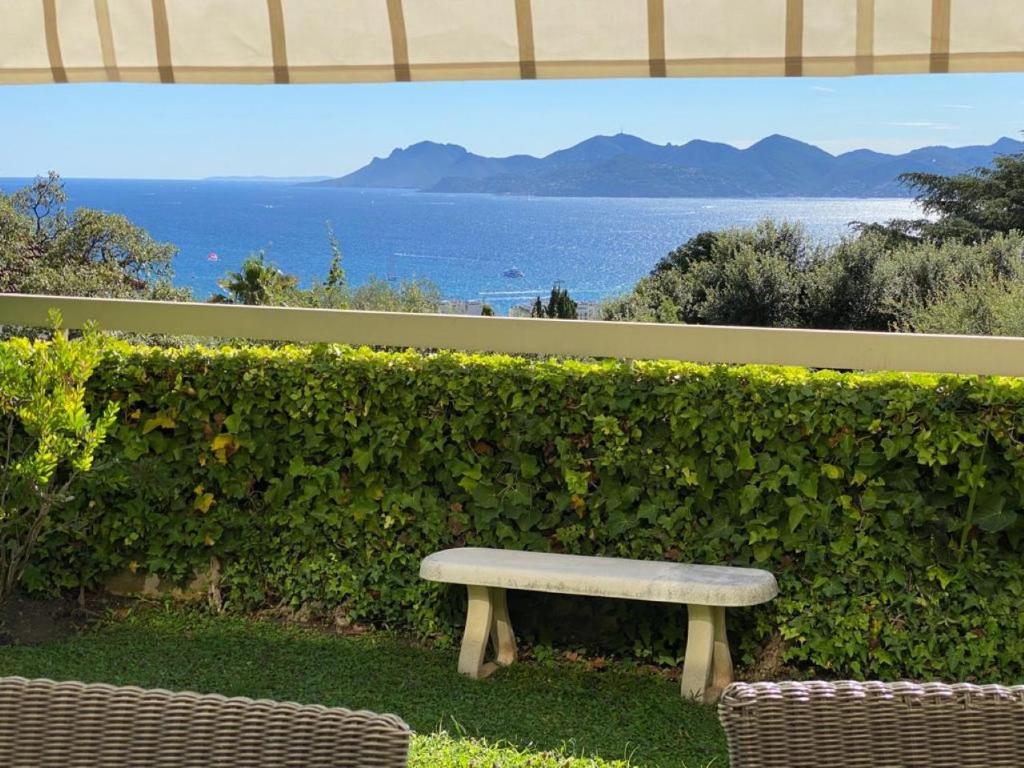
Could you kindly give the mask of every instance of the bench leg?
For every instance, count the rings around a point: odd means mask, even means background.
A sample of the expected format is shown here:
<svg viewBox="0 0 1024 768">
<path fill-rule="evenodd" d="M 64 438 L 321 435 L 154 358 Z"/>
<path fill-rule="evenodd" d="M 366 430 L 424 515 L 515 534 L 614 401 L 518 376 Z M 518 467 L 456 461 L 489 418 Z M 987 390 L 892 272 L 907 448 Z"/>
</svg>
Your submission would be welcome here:
<svg viewBox="0 0 1024 768">
<path fill-rule="evenodd" d="M 511 664 L 517 658 L 514 635 L 508 614 L 505 590 L 501 589 L 469 585 L 467 619 L 458 664 L 458 672 L 476 679 L 488 676 L 500 666 Z M 487 647 L 493 641 L 497 663 L 484 663 Z"/>
<path fill-rule="evenodd" d="M 723 689 L 732 679 L 732 668 L 725 628 L 725 608 L 689 604 L 687 642 L 680 691 L 685 698 L 696 698 L 709 703 L 714 701 Z"/>
<path fill-rule="evenodd" d="M 733 682 L 733 669 L 726 631 L 725 607 L 717 607 L 713 609 L 715 613 L 715 628 L 712 675 L 711 684 L 705 695 L 712 701 L 717 700 L 726 687 Z"/>
<path fill-rule="evenodd" d="M 490 588 L 490 593 L 493 612 L 491 632 L 491 637 L 494 648 L 496 663 L 501 666 L 507 666 L 515 662 L 517 657 L 516 642 L 512 626 L 508 612 L 506 590 L 499 588 Z"/>
</svg>

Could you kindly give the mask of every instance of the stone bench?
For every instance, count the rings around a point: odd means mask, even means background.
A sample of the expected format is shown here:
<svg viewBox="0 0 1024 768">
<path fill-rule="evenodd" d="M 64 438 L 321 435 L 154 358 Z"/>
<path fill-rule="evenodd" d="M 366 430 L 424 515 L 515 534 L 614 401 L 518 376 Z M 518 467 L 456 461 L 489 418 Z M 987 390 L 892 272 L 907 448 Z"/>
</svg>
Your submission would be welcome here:
<svg viewBox="0 0 1024 768">
<path fill-rule="evenodd" d="M 429 554 L 421 563 L 420 576 L 429 581 L 467 585 L 469 601 L 466 624 L 457 671 L 474 678 L 486 677 L 499 666 L 507 666 L 516 660 L 515 638 L 507 608 L 506 589 L 684 604 L 688 605 L 688 633 L 681 684 L 682 695 L 712 701 L 732 680 L 732 664 L 726 635 L 725 608 L 749 606 L 766 602 L 777 594 L 777 583 L 772 573 L 756 569 L 466 547 Z M 495 661 L 485 664 L 487 644 L 494 643 Z"/>
</svg>

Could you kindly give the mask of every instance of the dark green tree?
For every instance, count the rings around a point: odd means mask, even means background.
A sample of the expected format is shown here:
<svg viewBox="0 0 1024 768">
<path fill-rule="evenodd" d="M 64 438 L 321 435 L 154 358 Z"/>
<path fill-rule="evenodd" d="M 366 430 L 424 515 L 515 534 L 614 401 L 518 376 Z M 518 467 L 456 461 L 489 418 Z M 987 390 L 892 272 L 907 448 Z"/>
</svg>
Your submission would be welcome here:
<svg viewBox="0 0 1024 768">
<path fill-rule="evenodd" d="M 572 300 L 567 290 L 556 283 L 552 288 L 546 307 L 538 296 L 531 310 L 531 317 L 555 319 L 577 319 L 577 302 Z"/>
<path fill-rule="evenodd" d="M 916 240 L 981 242 L 996 234 L 1007 234 L 1013 231 L 1024 231 L 1024 154 L 998 156 L 990 167 L 981 167 L 966 173 L 949 176 L 920 172 L 903 174 L 899 177 L 916 195 L 916 200 L 929 217 L 915 220 L 894 220 L 883 225 L 857 224 L 862 229 L 884 232 L 896 241 Z"/>
</svg>

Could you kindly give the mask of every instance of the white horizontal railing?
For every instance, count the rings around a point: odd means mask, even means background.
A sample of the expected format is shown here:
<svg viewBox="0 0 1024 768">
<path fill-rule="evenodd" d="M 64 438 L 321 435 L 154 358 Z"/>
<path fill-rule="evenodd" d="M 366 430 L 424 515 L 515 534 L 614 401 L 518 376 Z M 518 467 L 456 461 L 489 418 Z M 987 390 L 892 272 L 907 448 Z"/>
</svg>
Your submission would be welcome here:
<svg viewBox="0 0 1024 768">
<path fill-rule="evenodd" d="M 46 327 L 50 308 L 60 310 L 66 328 L 79 328 L 91 321 L 104 330 L 143 333 L 304 342 L 335 342 L 356 345 L 450 349 L 509 353 L 633 359 L 666 359 L 705 363 L 768 364 L 878 371 L 942 372 L 966 374 L 1024 376 L 1024 338 L 807 330 L 486 317 L 245 306 L 4 294 L 0 296 L 0 325 Z"/>
</svg>

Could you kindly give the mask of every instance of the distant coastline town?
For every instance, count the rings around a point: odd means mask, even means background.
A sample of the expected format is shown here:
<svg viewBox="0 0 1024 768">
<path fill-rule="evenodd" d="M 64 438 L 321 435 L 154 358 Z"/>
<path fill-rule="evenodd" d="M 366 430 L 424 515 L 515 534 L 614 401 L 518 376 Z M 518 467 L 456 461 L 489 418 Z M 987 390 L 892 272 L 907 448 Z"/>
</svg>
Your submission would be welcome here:
<svg viewBox="0 0 1024 768">
<path fill-rule="evenodd" d="M 440 314 L 479 316 L 485 314 L 485 307 L 493 306 L 484 298 L 479 299 L 445 299 L 440 302 L 439 308 Z M 576 319 L 583 320 L 601 320 L 601 302 L 580 300 L 576 302 Z M 512 306 L 508 309 L 507 316 L 512 317 L 532 317 L 533 302 L 524 302 Z"/>
</svg>

